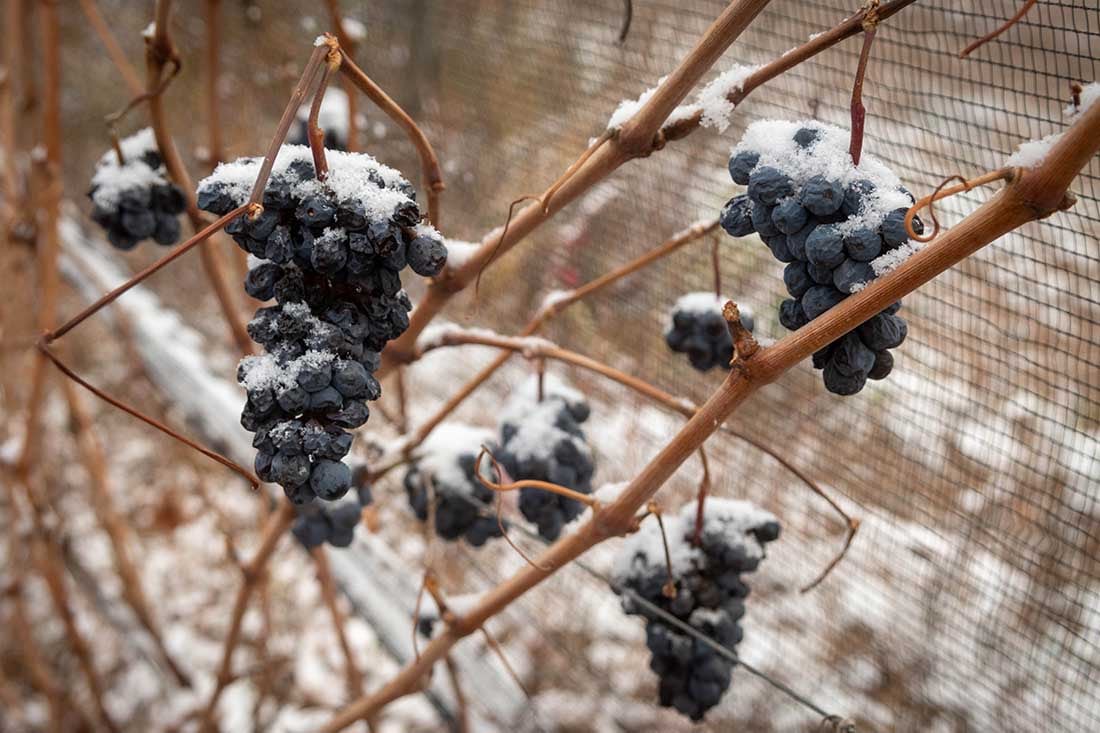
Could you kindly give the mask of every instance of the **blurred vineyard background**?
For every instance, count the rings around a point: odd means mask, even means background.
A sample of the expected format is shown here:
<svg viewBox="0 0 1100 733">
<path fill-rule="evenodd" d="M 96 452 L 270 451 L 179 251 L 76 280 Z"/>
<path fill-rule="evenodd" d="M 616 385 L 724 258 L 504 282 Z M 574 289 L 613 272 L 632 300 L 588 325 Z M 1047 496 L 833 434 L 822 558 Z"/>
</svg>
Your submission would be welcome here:
<svg viewBox="0 0 1100 733">
<path fill-rule="evenodd" d="M 748 499 L 778 514 L 785 532 L 755 577 L 739 655 L 829 712 L 852 718 L 860 730 L 965 731 L 1008 730 L 1086 731 L 1100 726 L 1100 165 L 1095 159 L 1073 188 L 1077 206 L 1002 239 L 904 301 L 910 332 L 891 377 L 846 400 L 827 394 L 807 362 L 756 394 L 733 419 L 826 487 L 863 525 L 849 556 L 821 588 L 798 593 L 841 545 L 844 530 L 825 504 L 767 455 L 722 433 L 707 444 L 718 495 Z M 425 129 L 444 165 L 443 233 L 472 242 L 503 222 L 511 199 L 544 189 L 600 131 L 620 99 L 635 97 L 670 71 L 725 4 L 716 0 L 636 0 L 629 34 L 620 46 L 623 2 L 562 0 L 345 2 L 340 8 L 367 28 L 356 59 Z M 1100 78 L 1100 13 L 1092 0 L 1042 0 L 1023 23 L 964 62 L 956 52 L 1015 12 L 1016 0 L 921 0 L 881 27 L 864 94 L 869 113 L 865 151 L 887 162 L 919 196 L 955 172 L 967 177 L 999 167 L 1018 143 L 1061 130 L 1071 82 Z M 815 730 L 820 715 L 740 670 L 724 702 L 697 728 L 657 706 L 640 622 L 624 617 L 605 582 L 571 566 L 489 623 L 531 696 L 522 693 L 479 638 L 471 638 L 467 692 L 476 730 Z M 549 291 L 578 285 L 647 250 L 695 220 L 712 217 L 736 190 L 725 169 L 727 153 L 751 120 L 810 117 L 845 126 L 858 43 L 851 40 L 770 83 L 739 106 L 729 131 L 705 130 L 625 167 L 542 227 L 486 273 L 477 302 L 464 295 L 445 314 L 449 320 L 515 333 Z M 238 573 L 225 560 L 222 528 L 249 554 L 262 511 L 240 480 L 120 414 L 87 400 L 110 462 L 110 485 L 138 536 L 134 553 L 173 650 L 194 670 L 213 670 Z M 287 540 L 276 556 L 269 585 L 270 614 L 250 610 L 238 681 L 223 705 L 225 730 L 309 730 L 344 700 L 341 662 L 304 553 Z M 57 389 L 47 400 L 40 486 L 58 512 L 76 585 L 78 621 L 92 639 L 113 710 L 130 731 L 167 729 L 196 701 L 156 675 L 113 613 L 120 592 Z M 545 335 L 695 401 L 707 397 L 721 378 L 696 374 L 662 342 L 667 309 L 682 293 L 711 288 L 710 237 L 562 314 Z M 262 153 L 315 36 L 330 26 L 321 4 L 222 1 L 223 71 L 220 90 L 227 158 Z M 482 550 L 426 544 L 395 475 L 376 487 L 377 524 L 343 561 L 404 574 L 407 587 L 379 587 L 400 605 L 413 597 L 427 555 L 452 596 L 484 591 L 524 562 L 502 542 Z M 73 1 L 62 4 L 65 215 L 91 235 L 85 191 L 95 161 L 109 146 L 102 118 L 128 101 L 125 87 Z M 586 430 L 598 456 L 597 484 L 629 479 L 682 421 L 588 375 L 550 367 L 588 392 L 594 409 Z M 13 240 L 4 247 L 0 415 L 5 458 L 18 451 L 34 327 L 33 249 Z M 93 382 L 183 427 L 203 427 L 147 373 L 123 322 L 96 318 L 67 340 L 66 354 Z M 150 281 L 160 304 L 198 333 L 193 346 L 211 372 L 232 384 L 236 358 L 195 256 Z M 173 28 L 184 66 L 166 96 L 172 128 L 194 174 L 205 171 L 202 56 L 207 30 L 196 3 L 179 3 Z M 767 62 L 856 9 L 838 0 L 775 1 L 715 68 Z M 761 243 L 715 235 L 720 242 L 724 294 L 755 311 L 758 338 L 782 338 L 775 310 L 784 296 L 780 269 Z M 408 372 L 413 424 L 425 418 L 494 352 L 465 346 L 433 353 Z M 349 632 L 372 690 L 409 654 L 412 604 L 400 632 L 353 602 Z M 363 100 L 362 148 L 416 180 L 416 153 L 398 129 Z M 445 692 L 399 702 L 375 730 L 436 730 L 453 724 L 454 703 Z M 0 636 L 0 669 L 24 710 L 0 713 L 5 729 L 34 731 L 44 709 L 28 690 L 13 637 Z M 29 580 L 33 627 L 64 681 L 79 677 L 41 587 Z M 504 397 L 530 370 L 517 358 L 454 418 L 493 427 Z M 149 3 L 99 2 L 128 57 L 140 67 Z M 671 508 L 692 496 L 701 468 L 690 461 L 659 496 Z M 990 194 L 976 190 L 938 206 L 942 221 L 954 222 Z M 100 244 L 103 261 L 133 271 L 159 254 L 149 246 L 122 257 Z M 394 438 L 393 426 L 378 411 L 362 433 L 378 441 Z M 75 313 L 88 291 L 65 288 L 60 313 Z M 585 563 L 598 573 L 608 570 L 614 547 L 601 547 Z M 38 135 L 33 108 L 16 133 L 26 142 Z M 37 34 L 4 27 L 2 38 L 21 33 L 32 49 Z M 122 131 L 145 126 L 138 110 Z M 394 408 L 392 379 L 381 405 Z"/>
</svg>

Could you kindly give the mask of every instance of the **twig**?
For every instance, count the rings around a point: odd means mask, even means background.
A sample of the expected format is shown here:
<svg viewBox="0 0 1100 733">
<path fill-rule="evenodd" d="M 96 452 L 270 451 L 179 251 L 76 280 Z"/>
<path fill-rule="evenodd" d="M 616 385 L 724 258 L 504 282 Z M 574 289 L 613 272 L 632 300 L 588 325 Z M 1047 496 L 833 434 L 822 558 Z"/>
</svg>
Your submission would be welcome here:
<svg viewBox="0 0 1100 733">
<path fill-rule="evenodd" d="M 67 377 L 102 400 L 136 418 L 159 431 L 168 435 L 183 444 L 237 473 L 247 481 L 253 490 L 258 489 L 260 481 L 253 473 L 219 453 L 206 448 L 177 432 L 158 420 L 129 405 L 122 402 L 86 381 L 64 362 L 50 348 L 47 341 L 41 339 L 38 343 L 38 351 L 43 354 Z"/>
<path fill-rule="evenodd" d="M 147 99 L 151 127 L 169 178 L 182 190 L 185 198 L 187 216 L 193 230 L 197 232 L 203 229 L 205 223 L 197 207 L 192 181 L 174 143 L 168 127 L 168 117 L 163 106 L 163 95 L 155 93 Z M 235 304 L 235 299 L 226 281 L 221 258 L 213 246 L 204 246 L 199 249 L 204 270 L 217 299 L 225 321 L 240 352 L 246 354 L 251 352 L 252 343 Z M 152 93 L 161 88 L 165 68 L 169 63 L 178 64 L 178 56 L 168 32 L 172 6 L 171 0 L 156 0 L 153 35 L 146 43 L 146 89 Z"/>
<path fill-rule="evenodd" d="M 307 136 L 313 159 L 316 178 L 320 181 L 324 181 L 328 174 L 328 164 L 325 156 L 324 141 L 324 133 L 319 124 L 319 117 L 324 97 L 332 72 L 339 68 L 341 53 L 334 48 L 330 48 L 326 57 L 326 62 L 321 71 L 321 76 L 316 89 L 307 122 Z"/>
<path fill-rule="evenodd" d="M 169 264 L 223 228 L 230 221 L 246 211 L 250 208 L 246 205 L 237 208 L 206 227 L 167 254 L 97 300 L 83 309 L 76 315 L 62 325 L 54 329 L 46 328 L 44 339 L 47 344 L 59 339 L 96 312 L 111 303 L 127 291 Z"/>
<path fill-rule="evenodd" d="M 624 45 L 631 27 L 633 16 L 633 4 L 632 0 L 624 0 L 623 18 L 617 40 L 618 45 Z"/>
<path fill-rule="evenodd" d="M 55 611 L 62 621 L 68 643 L 81 669 L 94 701 L 98 718 L 102 726 L 113 733 L 118 733 L 120 729 L 107 710 L 104 700 L 105 692 L 103 683 L 93 661 L 92 652 L 77 624 L 63 575 L 64 564 L 60 554 L 60 548 L 54 539 L 49 537 L 40 520 L 36 527 L 33 553 L 39 573 L 45 582 Z"/>
<path fill-rule="evenodd" d="M 1037 168 L 1031 169 L 931 245 L 919 251 L 894 270 L 871 283 L 801 329 L 745 361 L 742 368 L 732 370 L 720 388 L 610 504 L 572 532 L 551 545 L 539 558 L 543 567 L 560 568 L 609 537 L 631 529 L 639 508 L 647 503 L 677 469 L 754 392 L 876 314 L 998 238 L 1027 223 L 1073 205 L 1066 189 L 1100 149 L 1100 105 L 1094 105 L 1081 114 Z M 418 660 L 408 665 L 378 691 L 348 705 L 319 730 L 323 733 L 334 733 L 363 718 L 371 716 L 389 702 L 417 689 L 420 679 L 462 639 L 548 577 L 550 572 L 526 565 L 507 580 L 480 597 L 479 601 L 426 647 Z"/>
<path fill-rule="evenodd" d="M 122 582 L 121 587 L 123 597 L 151 638 L 161 658 L 181 686 L 190 688 L 191 682 L 165 646 L 162 634 L 145 594 L 141 578 L 133 562 L 129 548 L 131 539 L 126 523 L 116 510 L 113 497 L 109 488 L 107 464 L 102 449 L 93 432 L 91 419 L 69 382 L 64 381 L 62 387 L 72 420 L 92 491 L 91 503 L 98 520 L 110 540 L 115 559 L 116 569 Z"/>
<path fill-rule="evenodd" d="M 222 160 L 223 152 L 220 99 L 221 35 L 221 0 L 203 0 L 203 11 L 206 30 L 205 92 L 208 146 L 206 164 L 212 169 Z"/>
<path fill-rule="evenodd" d="M 455 699 L 456 707 L 455 715 L 456 719 L 457 733 L 466 733 L 469 729 L 469 718 L 467 701 L 462 686 L 458 667 L 454 660 L 452 655 L 445 655 L 444 660 Z"/>
<path fill-rule="evenodd" d="M 345 76 L 342 80 L 344 90 L 347 96 L 348 105 L 347 131 L 348 129 L 347 151 L 352 152 L 358 151 L 358 101 L 353 82 Z M 358 44 L 353 38 L 347 34 L 337 0 L 325 0 L 334 32 L 337 37 L 342 53 L 354 59 Z"/>
<path fill-rule="evenodd" d="M 722 286 L 720 252 L 719 251 L 720 242 L 718 238 L 715 238 L 712 244 L 711 253 L 711 259 L 713 275 L 713 286 L 716 299 L 721 299 Z"/>
<path fill-rule="evenodd" d="M 332 576 L 324 546 L 313 547 L 311 554 L 314 561 L 322 598 L 331 615 L 335 634 L 345 660 L 345 672 L 349 693 L 352 697 L 362 693 L 363 685 L 363 676 L 356 663 L 345 632 L 345 626 L 346 620 L 337 602 L 336 589 Z"/>
<path fill-rule="evenodd" d="M 941 226 L 936 216 L 933 205 L 936 201 L 961 192 L 968 191 L 979 185 L 984 185 L 999 180 L 1010 181 L 1017 172 L 1012 168 L 1004 168 L 967 180 L 959 175 L 952 175 L 942 181 L 931 194 L 920 199 L 908 210 L 904 221 L 907 234 L 910 239 L 920 242 L 928 242 L 934 239 L 941 231 Z M 932 231 L 926 235 L 918 234 L 913 228 L 914 217 L 927 205 L 933 227 Z M 960 185 L 945 189 L 948 183 L 955 180 L 961 181 Z"/>
<path fill-rule="evenodd" d="M 49 330 L 56 321 L 58 290 L 57 256 L 59 247 L 58 228 L 62 190 L 61 165 L 61 70 L 58 8 L 54 1 L 39 5 L 44 96 L 42 136 L 46 151 L 45 158 L 37 168 L 36 191 L 42 194 L 42 221 L 38 229 L 37 259 L 38 297 L 36 320 L 40 333 Z M 45 396 L 47 373 L 45 355 L 37 354 L 34 360 L 24 432 L 24 444 L 17 466 L 18 475 L 25 481 L 30 473 L 39 441 L 39 424 Z"/>
<path fill-rule="evenodd" d="M 216 684 L 201 715 L 200 730 L 204 733 L 212 730 L 217 704 L 223 691 L 232 679 L 232 662 L 233 654 L 240 640 L 241 625 L 250 597 L 261 577 L 280 539 L 290 525 L 294 515 L 293 506 L 288 502 L 282 502 L 278 510 L 269 518 L 254 556 L 245 567 L 242 582 L 235 600 L 227 634 L 224 641 L 222 659 L 217 673 Z"/>
<path fill-rule="evenodd" d="M 662 587 L 662 594 L 667 598 L 675 598 L 677 594 L 675 578 L 674 576 L 669 545 L 667 537 L 666 529 L 663 522 L 662 512 L 656 502 L 651 501 L 649 504 L 647 514 L 654 516 L 657 521 L 666 563 L 667 579 L 665 583 Z"/>
<path fill-rule="evenodd" d="M 133 96 L 140 94 L 145 90 L 137 71 L 127 58 L 98 9 L 94 0 L 79 0 L 81 8 L 93 30 L 103 44 L 111 61 L 119 72 Z"/>
<path fill-rule="evenodd" d="M 114 146 L 121 165 L 125 163 L 121 152 L 118 148 L 117 139 L 117 123 L 123 119 L 128 113 L 143 103 L 158 96 L 168 89 L 171 83 L 178 75 L 182 67 L 179 59 L 171 58 L 167 61 L 171 68 L 167 76 L 163 77 L 154 89 L 147 91 L 142 91 L 134 96 L 121 108 L 107 115 L 104 119 L 112 138 L 112 142 Z"/>
<path fill-rule="evenodd" d="M 759 345 L 752 333 L 744 325 L 740 317 L 738 308 L 733 301 L 727 301 L 723 307 L 723 316 L 726 322 L 734 349 L 734 358 L 731 365 L 750 358 L 759 350 Z"/>
<path fill-rule="evenodd" d="M 435 152 L 427 137 L 413 119 L 379 86 L 345 54 L 342 58 L 341 70 L 367 97 L 404 130 L 416 149 L 421 160 L 422 182 L 425 187 L 428 205 L 427 210 L 429 222 L 436 226 L 440 225 L 439 196 L 445 188 L 442 172 Z"/>
<path fill-rule="evenodd" d="M 1015 15 L 1008 20 L 1001 26 L 995 30 L 977 39 L 964 48 L 959 54 L 959 58 L 965 58 L 982 46 L 998 37 L 1021 21 L 1037 3 L 1037 0 L 1025 0 L 1025 1 Z"/>
<path fill-rule="evenodd" d="M 523 693 L 526 698 L 530 699 L 531 696 L 529 691 L 507 658 L 502 648 L 485 626 L 479 628 L 487 644 L 496 655 L 510 676 Z"/>
<path fill-rule="evenodd" d="M 693 537 L 693 544 L 698 547 L 701 543 L 705 516 L 704 504 L 711 487 L 711 481 L 708 458 L 704 447 L 701 445 L 698 451 L 703 471 L 699 486 L 697 493 L 697 505 Z"/>
<path fill-rule="evenodd" d="M 598 509 L 599 503 L 593 496 L 579 492 L 564 486 L 545 481 L 529 479 L 502 483 L 495 482 L 485 477 L 481 472 L 482 459 L 487 455 L 497 473 L 498 477 L 502 477 L 504 473 L 499 463 L 487 446 L 482 445 L 475 464 L 474 472 L 475 476 L 482 485 L 493 491 L 502 493 L 527 488 L 535 488 L 544 490 L 582 503 L 594 510 Z"/>
</svg>

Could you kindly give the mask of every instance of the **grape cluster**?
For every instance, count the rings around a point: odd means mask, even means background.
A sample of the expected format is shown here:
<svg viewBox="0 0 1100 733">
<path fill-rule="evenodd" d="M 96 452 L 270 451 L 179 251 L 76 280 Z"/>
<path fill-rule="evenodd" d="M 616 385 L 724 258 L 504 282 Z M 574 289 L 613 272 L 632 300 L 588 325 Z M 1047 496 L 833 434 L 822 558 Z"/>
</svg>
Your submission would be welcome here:
<svg viewBox="0 0 1100 733">
<path fill-rule="evenodd" d="M 595 468 L 593 456 L 580 425 L 588 418 L 590 411 L 587 402 L 577 396 L 549 394 L 539 403 L 517 403 L 503 418 L 501 426 L 501 448 L 494 454 L 513 480 L 540 480 L 563 486 L 584 494 L 592 493 L 591 482 Z M 584 506 L 578 501 L 540 488 L 521 488 L 518 507 L 525 518 L 536 525 L 540 536 L 548 540 L 556 540 L 563 527 L 582 513 Z"/>
<path fill-rule="evenodd" d="M 108 241 L 119 250 L 131 250 L 142 240 L 149 238 L 161 245 L 170 246 L 179 241 L 181 231 L 178 216 L 187 208 L 183 191 L 169 181 L 151 130 L 147 128 L 119 142 L 122 160 L 114 149 L 105 153 L 97 163 L 88 194 L 93 204 L 91 218 L 106 231 Z"/>
<path fill-rule="evenodd" d="M 325 543 L 341 548 L 348 547 L 354 538 L 354 531 L 361 521 L 363 508 L 372 502 L 370 487 L 363 485 L 333 502 L 312 502 L 299 508 L 290 530 L 306 549 L 311 549 Z"/>
<path fill-rule="evenodd" d="M 730 157 L 729 170 L 734 182 L 747 186 L 747 193 L 732 198 L 721 211 L 721 226 L 735 238 L 757 232 L 777 260 L 786 264 L 783 281 L 790 296 L 779 305 L 779 322 L 790 331 L 799 329 L 899 263 L 913 251 L 903 220 L 914 198 L 883 165 L 866 155 L 858 168 L 852 166 L 847 153 L 847 136 L 839 129 L 817 123 L 768 123 L 753 125 Z M 907 323 L 896 314 L 901 305 L 898 301 L 853 331 L 814 354 L 813 367 L 824 370 L 824 383 L 829 392 L 847 396 L 860 392 L 868 379 L 883 379 L 892 371 L 894 359 L 889 350 L 900 346 L 907 334 Z M 913 231 L 923 233 L 923 223 L 914 217 Z"/>
<path fill-rule="evenodd" d="M 705 519 L 698 543 L 694 543 L 696 503 L 687 504 L 678 515 L 664 519 L 673 574 L 670 579 L 659 527 L 652 520 L 628 540 L 617 560 L 612 580 L 626 613 L 643 617 L 646 622 L 646 642 L 651 654 L 650 667 L 659 676 L 659 702 L 698 722 L 719 701 L 730 684 L 734 663 L 704 642 L 672 624 L 652 610 L 653 605 L 732 651 L 744 636 L 739 621 L 744 615 L 749 588 L 741 577 L 756 570 L 764 556 L 764 545 L 777 539 L 780 529 L 776 517 L 746 502 L 711 498 L 705 501 Z M 652 605 L 639 604 L 638 597 Z"/>
<path fill-rule="evenodd" d="M 350 488 L 350 469 L 341 461 L 351 448 L 352 431 L 370 418 L 366 401 L 379 399 L 380 387 L 372 373 L 380 366 L 379 351 L 407 328 L 411 303 L 401 284 L 400 271 L 407 265 L 420 275 L 436 275 L 445 263 L 446 251 L 436 230 L 423 224 L 409 184 L 398 174 L 365 155 L 329 152 L 330 174 L 324 183 L 315 179 L 309 149 L 284 145 L 263 196 L 263 212 L 251 220 L 246 214 L 232 220 L 226 228 L 240 247 L 253 254 L 244 289 L 257 300 L 275 299 L 275 305 L 259 308 L 247 327 L 250 335 L 267 353 L 242 359 L 237 377 L 248 393 L 240 422 L 254 434 L 255 469 L 261 480 L 278 482 L 294 504 L 306 504 L 315 497 L 331 501 L 340 498 Z M 199 207 L 221 216 L 246 202 L 261 160 L 252 158 L 221 166 L 199 185 Z"/>
<path fill-rule="evenodd" d="M 715 367 L 728 369 L 733 356 L 733 345 L 723 313 L 725 300 L 709 292 L 699 292 L 683 295 L 673 307 L 665 335 L 666 343 L 672 351 L 687 354 L 692 367 L 699 371 L 705 372 Z M 751 331 L 754 325 L 752 313 L 746 308 L 742 308 L 739 313 L 742 324 Z"/>
<path fill-rule="evenodd" d="M 427 521 L 430 515 L 429 506 L 434 497 L 434 530 L 439 537 L 452 542 L 463 537 L 471 546 L 480 547 L 491 538 L 502 536 L 500 525 L 491 511 L 493 492 L 478 481 L 475 472 L 476 458 L 482 444 L 489 446 L 490 432 L 459 425 L 444 425 L 434 431 L 421 447 L 420 456 L 410 467 L 403 480 L 410 506 L 419 520 Z M 482 473 L 488 478 L 487 466 L 482 466 Z"/>
</svg>

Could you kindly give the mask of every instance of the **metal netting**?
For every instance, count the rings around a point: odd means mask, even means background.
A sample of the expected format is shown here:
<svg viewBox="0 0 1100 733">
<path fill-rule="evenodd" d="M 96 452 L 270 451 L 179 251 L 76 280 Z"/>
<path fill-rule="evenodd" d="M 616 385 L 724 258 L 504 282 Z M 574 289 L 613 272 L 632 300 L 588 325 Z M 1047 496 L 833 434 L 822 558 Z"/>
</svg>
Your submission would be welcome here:
<svg viewBox="0 0 1100 733">
<path fill-rule="evenodd" d="M 826 707 L 874 728 L 937 730 L 1090 730 L 1100 726 L 1100 619 L 1097 615 L 1100 445 L 1098 186 L 1095 160 L 1072 188 L 1079 200 L 1073 210 L 1021 228 L 905 300 L 910 333 L 892 378 L 848 400 L 827 395 L 807 363 L 757 394 L 733 418 L 823 482 L 865 521 L 852 555 L 825 586 L 803 597 L 796 584 L 825 562 L 840 536 L 822 504 L 763 456 L 723 435 L 712 440 L 721 494 L 751 498 L 787 518 L 789 534 L 759 574 L 747 622 L 746 656 Z M 531 1 L 514 3 L 422 2 L 407 8 L 362 8 L 380 37 L 416 35 L 414 86 L 401 63 L 374 63 L 372 73 L 419 109 L 448 163 L 447 234 L 471 240 L 502 221 L 511 198 L 543 189 L 599 132 L 620 99 L 633 98 L 671 70 L 724 5 L 720 2 L 637 2 L 625 45 L 615 44 L 624 8 L 618 0 L 580 3 Z M 1016 11 L 1015 0 L 970 2 L 920 2 L 882 25 L 864 94 L 869 116 L 866 150 L 889 164 L 912 190 L 924 193 L 953 172 L 969 176 L 999 167 L 1017 144 L 1061 130 L 1071 81 L 1091 81 L 1100 67 L 1100 13 L 1090 0 L 1039 3 L 1022 24 L 964 61 L 956 53 Z M 702 131 L 620 171 L 502 260 L 483 282 L 478 318 L 506 331 L 550 289 L 574 286 L 632 258 L 699 217 L 713 214 L 734 191 L 725 171 L 726 154 L 749 122 L 763 118 L 815 118 L 845 126 L 859 41 L 852 41 L 810 60 L 749 96 L 724 134 Z M 695 375 L 661 340 L 667 309 L 681 293 L 710 288 L 709 242 L 703 241 L 563 315 L 547 333 L 561 344 L 617 364 L 673 392 L 702 400 L 719 379 Z M 764 63 L 832 25 L 854 9 L 849 3 L 774 2 L 718 65 Z M 722 239 L 724 293 L 753 308 L 760 337 L 781 338 L 775 309 L 784 296 L 778 267 L 766 249 Z M 754 731 L 812 725 L 814 716 L 766 686 L 741 675 L 713 724 L 752 723 Z M 538 610 L 533 622 L 552 627 L 577 611 L 575 588 L 592 580 L 568 571 L 522 606 Z M 979 190 L 943 204 L 941 218 L 954 222 L 990 194 Z M 578 690 L 619 690 L 600 663 Z M 625 478 L 604 462 L 602 479 Z M 632 683 L 644 686 L 648 671 L 637 670 Z"/>
</svg>

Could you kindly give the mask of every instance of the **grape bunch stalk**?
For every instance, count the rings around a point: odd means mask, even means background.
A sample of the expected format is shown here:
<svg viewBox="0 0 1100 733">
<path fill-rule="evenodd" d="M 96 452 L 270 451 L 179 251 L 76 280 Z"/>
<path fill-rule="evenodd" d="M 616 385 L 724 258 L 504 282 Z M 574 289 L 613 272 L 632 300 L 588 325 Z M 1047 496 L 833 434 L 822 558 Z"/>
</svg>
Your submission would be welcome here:
<svg viewBox="0 0 1100 733">
<path fill-rule="evenodd" d="M 729 369 L 733 354 L 733 344 L 723 312 L 726 299 L 709 292 L 693 292 L 680 297 L 673 306 L 665 336 L 666 343 L 672 351 L 687 354 L 692 367 L 704 373 L 715 367 Z M 754 320 L 751 310 L 744 306 L 739 310 L 741 323 L 751 332 L 754 327 Z"/>
<path fill-rule="evenodd" d="M 779 321 L 788 330 L 797 330 L 904 261 L 915 249 L 906 231 L 905 216 L 914 199 L 885 165 L 866 154 L 858 167 L 851 165 L 846 131 L 816 122 L 763 121 L 751 125 L 729 159 L 729 171 L 734 182 L 748 187 L 747 192 L 730 200 L 721 211 L 721 226 L 735 238 L 757 232 L 777 260 L 786 264 L 783 279 L 790 297 L 779 305 Z M 889 375 L 895 362 L 889 350 L 900 346 L 907 334 L 907 324 L 898 314 L 900 300 L 812 356 L 814 368 L 824 370 L 824 384 L 831 393 L 847 396 L 861 391 L 868 379 L 879 380 Z M 916 217 L 911 223 L 916 233 L 923 233 L 923 223 Z"/>
<path fill-rule="evenodd" d="M 178 217 L 187 207 L 182 190 L 169 180 L 151 128 L 146 128 L 118 142 L 116 149 L 105 152 L 98 162 L 91 181 L 88 195 L 92 202 L 91 218 L 106 231 L 108 241 L 118 250 L 131 250 L 144 239 L 151 239 L 162 246 L 171 246 L 179 241 L 181 229 Z"/>
<path fill-rule="evenodd" d="M 441 538 L 450 541 L 465 539 L 471 546 L 480 547 L 490 539 L 502 536 L 501 524 L 490 512 L 494 493 L 479 481 L 476 475 L 477 456 L 483 445 L 491 449 L 492 432 L 460 424 L 446 424 L 433 431 L 420 447 L 417 456 L 404 477 L 404 484 L 410 507 L 420 521 L 427 521 L 434 512 L 434 531 Z M 481 468 L 485 478 L 492 479 L 487 468 Z"/>
<path fill-rule="evenodd" d="M 379 351 L 407 329 L 411 302 L 402 287 L 400 272 L 407 266 L 419 275 L 436 275 L 446 262 L 446 250 L 437 231 L 422 222 L 412 187 L 400 174 L 364 154 L 329 152 L 330 171 L 323 182 L 315 177 L 310 149 L 286 144 L 277 156 L 263 198 L 263 210 L 257 217 L 238 216 L 225 229 L 252 256 L 244 288 L 253 298 L 277 302 L 259 309 L 247 327 L 250 337 L 265 348 L 264 355 L 244 357 L 238 368 L 238 380 L 248 392 L 241 423 L 254 437 L 256 475 L 281 485 L 290 501 L 301 506 L 316 498 L 333 501 L 344 495 L 351 486 L 351 471 L 343 459 L 351 449 L 353 431 L 370 418 L 366 401 L 378 399 L 382 391 L 373 373 L 380 365 Z M 246 203 L 262 162 L 257 158 L 247 158 L 219 166 L 198 188 L 199 208 L 222 215 Z"/>
<path fill-rule="evenodd" d="M 718 704 L 731 683 L 734 663 L 711 647 L 652 610 L 654 606 L 732 651 L 744 636 L 739 622 L 745 614 L 749 588 L 741 577 L 756 570 L 765 554 L 765 545 L 777 539 L 781 528 L 775 516 L 747 502 L 708 497 L 704 504 L 704 521 L 696 532 L 697 502 L 686 504 L 678 514 L 663 518 L 665 539 L 659 524 L 651 519 L 627 540 L 616 559 L 612 577 L 613 587 L 621 596 L 624 612 L 643 617 L 646 622 L 646 644 L 651 654 L 650 667 L 659 677 L 658 699 L 661 706 L 672 707 L 694 721 L 700 721 L 708 710 Z"/>
<path fill-rule="evenodd" d="M 589 405 L 578 392 L 562 387 L 550 387 L 541 401 L 535 402 L 527 394 L 519 393 L 506 410 L 501 423 L 501 445 L 494 455 L 512 479 L 546 481 L 585 494 L 591 494 L 595 463 L 585 435 L 580 426 L 590 415 Z M 565 525 L 577 518 L 584 510 L 584 505 L 575 499 L 539 488 L 525 487 L 520 490 L 519 508 L 525 518 L 536 525 L 539 535 L 548 540 L 556 540 Z"/>
</svg>

